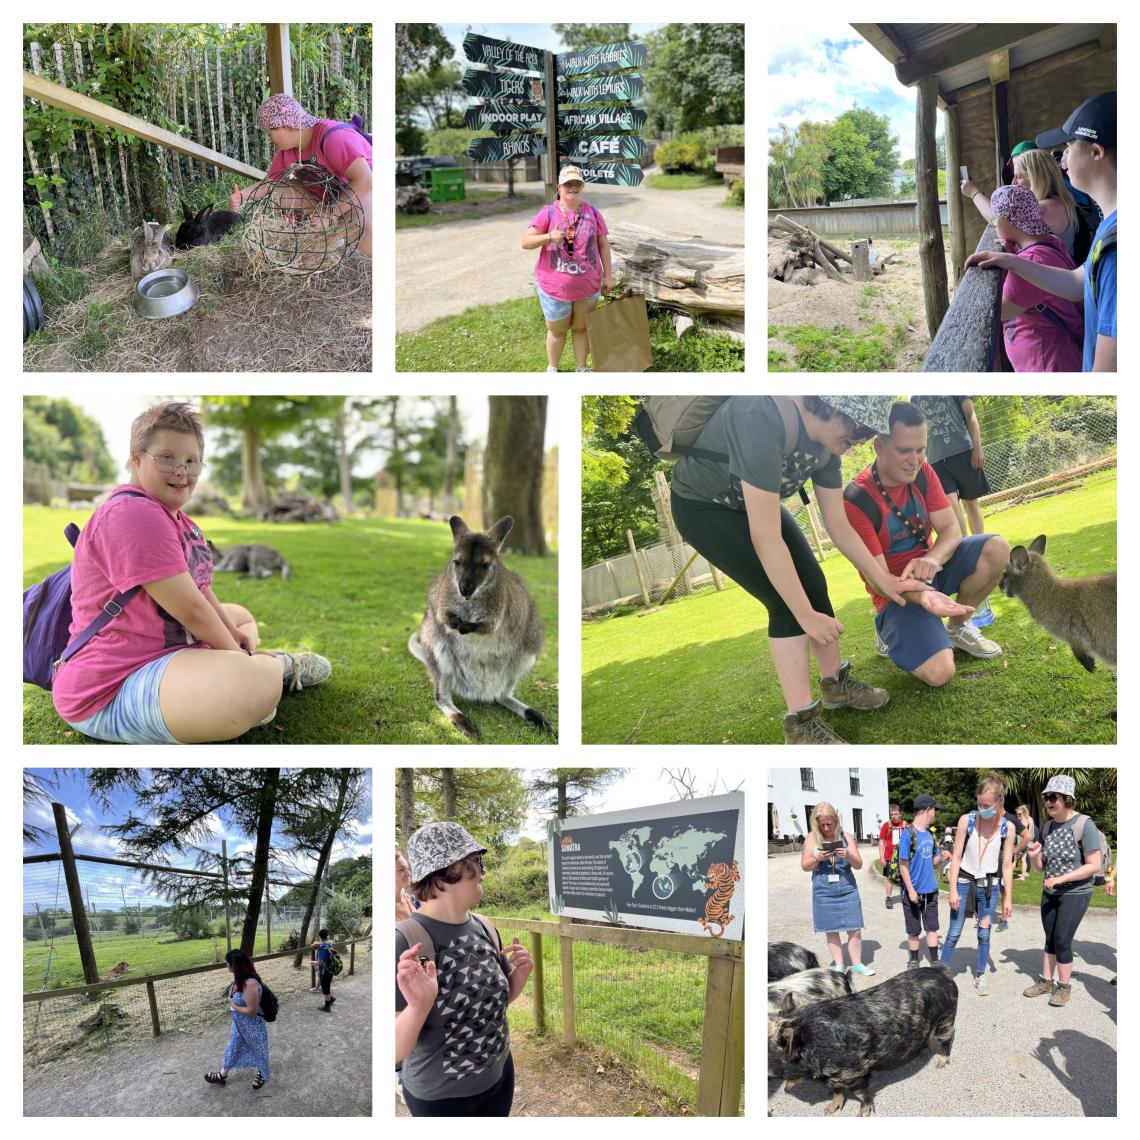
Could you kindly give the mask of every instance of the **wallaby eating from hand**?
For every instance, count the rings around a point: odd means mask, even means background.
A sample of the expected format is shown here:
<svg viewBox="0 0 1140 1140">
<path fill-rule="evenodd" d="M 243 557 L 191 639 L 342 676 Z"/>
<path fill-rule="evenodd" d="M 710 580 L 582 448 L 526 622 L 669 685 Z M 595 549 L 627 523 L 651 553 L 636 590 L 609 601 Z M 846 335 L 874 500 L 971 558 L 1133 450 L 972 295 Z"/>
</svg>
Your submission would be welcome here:
<svg viewBox="0 0 1140 1140">
<path fill-rule="evenodd" d="M 1009 562 L 1000 582 L 1000 588 L 1007 596 L 1021 599 L 1035 621 L 1051 634 L 1069 644 L 1077 660 L 1090 672 L 1094 671 L 1096 659 L 1115 669 L 1117 649 L 1117 576 L 1115 571 L 1084 578 L 1068 579 L 1060 578 L 1044 559 L 1046 537 L 1039 534 L 1027 548 L 1018 545 L 1012 549 Z"/>
<path fill-rule="evenodd" d="M 426 609 L 420 628 L 409 638 L 408 650 L 425 665 L 432 682 L 436 704 L 455 728 L 474 740 L 480 735 L 472 721 L 454 705 L 453 697 L 501 704 L 530 724 L 548 733 L 554 731 L 546 716 L 514 697 L 514 688 L 529 673 L 544 645 L 544 630 L 533 601 L 519 575 L 503 567 L 499 550 L 513 526 L 513 518 L 506 515 L 485 532 L 472 532 L 461 517 L 453 516 L 449 521 L 453 536 L 453 550 L 449 567 L 435 579 L 428 593 Z"/>
</svg>

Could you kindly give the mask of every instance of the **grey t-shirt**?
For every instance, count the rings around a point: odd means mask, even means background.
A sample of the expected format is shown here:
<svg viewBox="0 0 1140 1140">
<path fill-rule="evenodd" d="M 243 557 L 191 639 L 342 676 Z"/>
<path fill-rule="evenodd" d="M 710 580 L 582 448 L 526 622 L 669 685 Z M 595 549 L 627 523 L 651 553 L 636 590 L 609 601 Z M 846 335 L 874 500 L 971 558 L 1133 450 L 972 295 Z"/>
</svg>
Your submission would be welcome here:
<svg viewBox="0 0 1140 1140">
<path fill-rule="evenodd" d="M 479 921 L 471 916 L 464 924 L 445 923 L 418 912 L 413 917 L 424 926 L 434 943 L 439 992 L 412 1053 L 402 1063 L 403 1086 L 417 1099 L 432 1100 L 471 1096 L 490 1090 L 500 1080 L 510 1052 L 507 1017 L 508 983 L 498 950 Z M 396 934 L 396 963 L 410 944 L 398 930 Z M 407 1004 L 397 984 L 395 996 L 395 1012 L 403 1011 Z"/>
<path fill-rule="evenodd" d="M 815 469 L 826 448 L 807 437 L 801 419 L 799 440 L 791 454 L 784 456 L 785 435 L 782 415 L 769 396 L 733 396 L 724 401 L 705 425 L 694 445 L 700 449 L 726 455 L 727 461 L 717 461 L 691 456 L 683 456 L 674 467 L 672 482 L 674 492 L 684 498 L 726 506 L 739 511 L 746 510 L 741 485 L 742 481 L 762 490 L 778 493 L 783 500 L 795 493 L 810 477 L 816 487 L 841 488 L 840 456 L 832 454 L 825 466 Z"/>
<path fill-rule="evenodd" d="M 1075 870 L 1083 864 L 1084 858 L 1074 830 L 1075 816 L 1059 826 L 1048 821 L 1042 831 L 1044 874 L 1046 878 L 1064 874 Z M 1099 832 L 1092 820 L 1086 817 L 1079 839 L 1085 855 L 1099 850 L 1101 841 Z M 1054 887 L 1051 893 L 1055 895 L 1071 893 L 1091 893 L 1093 888 L 1093 876 L 1075 882 L 1067 882 Z"/>
<path fill-rule="evenodd" d="M 973 445 L 961 407 L 961 403 L 967 396 L 930 396 L 912 396 L 912 400 L 926 415 L 928 429 L 927 462 L 933 464 L 944 458 L 966 451 L 972 451 Z"/>
</svg>

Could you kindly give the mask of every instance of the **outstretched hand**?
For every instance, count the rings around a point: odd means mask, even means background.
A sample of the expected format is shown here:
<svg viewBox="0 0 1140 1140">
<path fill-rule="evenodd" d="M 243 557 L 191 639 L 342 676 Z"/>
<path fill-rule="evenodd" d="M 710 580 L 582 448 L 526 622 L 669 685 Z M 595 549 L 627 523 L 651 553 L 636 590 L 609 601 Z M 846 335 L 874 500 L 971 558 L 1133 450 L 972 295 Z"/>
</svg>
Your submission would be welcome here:
<svg viewBox="0 0 1140 1140">
<path fill-rule="evenodd" d="M 901 593 L 915 593 L 928 592 L 931 588 L 928 584 L 917 578 L 909 578 L 899 581 L 897 589 Z"/>
<path fill-rule="evenodd" d="M 966 616 L 974 612 L 974 607 L 965 605 L 954 600 L 937 590 L 928 590 L 921 595 L 919 602 L 923 607 L 933 614 L 940 617 L 951 617 Z"/>
</svg>

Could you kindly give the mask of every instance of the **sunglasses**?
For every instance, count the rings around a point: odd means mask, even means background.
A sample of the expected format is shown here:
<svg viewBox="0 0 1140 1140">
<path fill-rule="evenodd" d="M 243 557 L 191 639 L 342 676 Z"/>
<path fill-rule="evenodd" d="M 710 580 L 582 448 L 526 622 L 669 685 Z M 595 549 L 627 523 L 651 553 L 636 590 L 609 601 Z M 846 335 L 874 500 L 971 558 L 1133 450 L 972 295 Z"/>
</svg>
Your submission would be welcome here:
<svg viewBox="0 0 1140 1140">
<path fill-rule="evenodd" d="M 1057 793 L 1042 794 L 1042 800 L 1046 803 L 1054 803 L 1062 797 Z"/>
<path fill-rule="evenodd" d="M 473 854 L 473 855 L 466 857 L 464 861 L 469 865 L 475 866 L 480 872 L 484 872 L 484 866 L 482 856 L 478 854 Z"/>
</svg>

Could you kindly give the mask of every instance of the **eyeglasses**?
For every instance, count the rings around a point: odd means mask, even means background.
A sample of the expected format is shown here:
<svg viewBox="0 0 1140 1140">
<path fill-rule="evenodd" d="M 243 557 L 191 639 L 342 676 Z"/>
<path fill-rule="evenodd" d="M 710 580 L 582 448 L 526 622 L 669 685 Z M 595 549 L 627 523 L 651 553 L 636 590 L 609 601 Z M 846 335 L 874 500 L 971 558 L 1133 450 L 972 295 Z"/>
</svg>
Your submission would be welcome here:
<svg viewBox="0 0 1140 1140">
<path fill-rule="evenodd" d="M 143 452 L 152 458 L 156 467 L 160 472 L 174 474 L 181 467 L 187 476 L 192 477 L 197 476 L 207 465 L 199 459 L 190 459 L 183 462 L 177 461 L 174 456 L 166 453 L 157 456 L 149 452 Z"/>
<path fill-rule="evenodd" d="M 482 857 L 480 854 L 474 854 L 467 857 L 464 861 L 471 865 L 475 866 L 481 872 L 485 871 Z"/>
<path fill-rule="evenodd" d="M 1055 793 L 1042 794 L 1042 800 L 1046 803 L 1053 803 L 1061 798 L 1059 794 Z"/>
<path fill-rule="evenodd" d="M 578 182 L 568 182 L 562 184 L 565 189 L 571 192 L 577 192 L 584 189 L 584 183 Z"/>
</svg>

